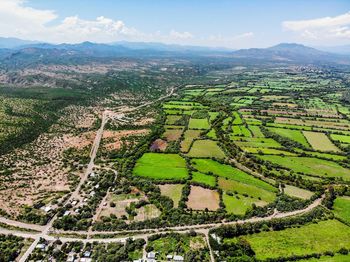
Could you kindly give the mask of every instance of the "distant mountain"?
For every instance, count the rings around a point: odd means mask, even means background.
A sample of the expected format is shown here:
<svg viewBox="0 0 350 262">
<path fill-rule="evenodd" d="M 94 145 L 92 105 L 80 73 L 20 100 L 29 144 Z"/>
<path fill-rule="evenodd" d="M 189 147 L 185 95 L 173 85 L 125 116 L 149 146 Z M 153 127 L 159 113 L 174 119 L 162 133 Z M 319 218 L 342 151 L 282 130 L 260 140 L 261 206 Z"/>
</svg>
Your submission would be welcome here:
<svg viewBox="0 0 350 262">
<path fill-rule="evenodd" d="M 7 49 L 15 48 L 20 46 L 32 44 L 36 44 L 40 42 L 36 41 L 34 41 L 24 40 L 16 38 L 10 38 L 0 37 L 0 48 L 9 48 Z"/>
<path fill-rule="evenodd" d="M 339 54 L 343 54 L 350 55 L 350 45 L 342 45 L 340 46 L 324 46 L 316 47 L 317 49 L 328 52 Z"/>
<path fill-rule="evenodd" d="M 272 61 L 289 62 L 312 63 L 320 63 L 324 62 L 341 63 L 350 64 L 350 57 L 344 56 L 323 51 L 310 47 L 299 44 L 291 43 L 283 43 L 267 48 L 259 48 L 243 49 L 233 52 L 233 57 L 238 58 L 242 58 L 260 60 Z"/>
</svg>

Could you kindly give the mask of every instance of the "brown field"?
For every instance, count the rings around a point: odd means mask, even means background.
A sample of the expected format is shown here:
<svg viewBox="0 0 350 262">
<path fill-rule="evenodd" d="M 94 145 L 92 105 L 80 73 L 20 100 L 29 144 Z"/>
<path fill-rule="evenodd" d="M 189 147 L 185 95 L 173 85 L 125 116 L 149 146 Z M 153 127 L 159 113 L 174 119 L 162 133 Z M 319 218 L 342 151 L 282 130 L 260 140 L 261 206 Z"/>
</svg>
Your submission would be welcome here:
<svg viewBox="0 0 350 262">
<path fill-rule="evenodd" d="M 142 207 L 136 210 L 137 214 L 138 215 L 134 217 L 134 221 L 143 221 L 158 217 L 160 216 L 161 212 L 154 204 L 149 204 L 147 205 Z"/>
<path fill-rule="evenodd" d="M 143 196 L 139 196 L 139 197 L 133 194 L 125 195 L 116 195 L 112 193 L 109 193 L 106 199 L 106 205 L 102 207 L 99 214 L 97 214 L 97 220 L 101 220 L 102 217 L 109 217 L 113 213 L 116 217 L 121 218 L 123 215 L 128 216 L 127 212 L 125 210 L 126 207 L 130 206 L 131 203 L 135 203 L 141 200 L 142 199 L 147 199 Z M 113 202 L 117 205 L 114 207 L 110 207 L 110 202 Z"/>
<path fill-rule="evenodd" d="M 188 208 L 195 210 L 205 210 L 206 208 L 211 211 L 216 211 L 219 207 L 219 196 L 218 192 L 213 190 L 207 189 L 197 186 L 191 186 L 191 190 L 190 195 L 189 195 L 187 204 Z"/>
<path fill-rule="evenodd" d="M 105 131 L 104 130 L 102 139 L 103 143 L 105 149 L 110 150 L 117 150 L 121 148 L 122 144 L 122 138 L 132 136 L 143 136 L 148 134 L 149 133 L 149 129 L 141 129 L 139 130 L 131 130 L 111 131 Z"/>
<path fill-rule="evenodd" d="M 152 144 L 150 148 L 151 151 L 165 151 L 167 147 L 167 142 L 161 139 L 156 139 Z"/>
<path fill-rule="evenodd" d="M 181 129 L 168 129 L 164 132 L 163 136 L 166 140 L 170 142 L 171 141 L 176 141 L 181 137 L 182 131 Z"/>
</svg>

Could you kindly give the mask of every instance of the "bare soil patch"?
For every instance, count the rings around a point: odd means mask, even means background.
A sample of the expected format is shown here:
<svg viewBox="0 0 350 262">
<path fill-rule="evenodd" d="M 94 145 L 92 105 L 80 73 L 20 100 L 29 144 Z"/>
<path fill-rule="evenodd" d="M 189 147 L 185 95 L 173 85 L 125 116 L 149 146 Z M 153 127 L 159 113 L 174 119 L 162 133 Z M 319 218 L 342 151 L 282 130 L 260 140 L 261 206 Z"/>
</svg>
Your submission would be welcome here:
<svg viewBox="0 0 350 262">
<path fill-rule="evenodd" d="M 194 210 L 205 210 L 206 208 L 211 211 L 216 211 L 219 207 L 219 196 L 218 192 L 213 190 L 207 189 L 197 186 L 191 186 L 191 190 L 190 195 L 189 195 L 187 204 L 188 208 L 190 208 Z"/>
</svg>

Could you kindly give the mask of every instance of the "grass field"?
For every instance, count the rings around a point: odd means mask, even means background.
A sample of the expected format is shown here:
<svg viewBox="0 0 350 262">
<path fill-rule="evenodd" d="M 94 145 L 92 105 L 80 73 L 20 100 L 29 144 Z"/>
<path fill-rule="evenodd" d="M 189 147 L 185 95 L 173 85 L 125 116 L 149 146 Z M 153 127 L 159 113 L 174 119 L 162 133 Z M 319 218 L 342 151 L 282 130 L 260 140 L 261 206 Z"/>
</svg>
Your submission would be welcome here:
<svg viewBox="0 0 350 262">
<path fill-rule="evenodd" d="M 230 196 L 225 193 L 223 195 L 223 201 L 227 212 L 230 213 L 238 215 L 244 215 L 249 208 L 251 208 L 254 203 L 258 206 L 263 205 L 267 204 L 266 203 L 262 201 L 258 201 L 254 199 L 247 197 L 241 196 Z"/>
<path fill-rule="evenodd" d="M 159 185 L 160 191 L 161 189 L 161 194 L 168 197 L 173 200 L 175 209 L 177 207 L 178 207 L 179 200 L 181 199 L 182 194 L 182 190 L 184 185 L 180 184 L 165 184 L 163 185 Z"/>
<path fill-rule="evenodd" d="M 244 172 L 234 167 L 228 165 L 220 164 L 219 162 L 209 159 L 193 159 L 191 162 L 192 166 L 200 172 L 208 174 L 208 173 L 212 173 L 222 177 L 231 179 L 248 185 L 252 185 L 257 187 L 268 191 L 275 192 L 277 189 L 271 185 Z"/>
<path fill-rule="evenodd" d="M 218 145 L 216 141 L 208 140 L 196 140 L 192 145 L 192 146 L 187 156 L 192 157 L 212 157 L 216 158 L 221 159 L 225 158 L 225 155 L 221 148 Z"/>
<path fill-rule="evenodd" d="M 201 119 L 197 119 L 191 118 L 189 122 L 188 127 L 190 129 L 209 129 L 210 127 L 210 125 L 207 118 Z"/>
<path fill-rule="evenodd" d="M 332 134 L 330 135 L 331 139 L 332 139 L 336 141 L 338 141 L 344 143 L 350 143 L 350 136 L 342 135 L 334 134 Z"/>
<path fill-rule="evenodd" d="M 137 160 L 135 167 L 133 171 L 134 175 L 155 179 L 165 180 L 174 179 L 182 179 L 187 177 L 188 173 L 186 167 L 186 163 L 184 159 L 180 156 L 176 154 L 171 154 L 149 153 L 145 153 L 141 158 Z"/>
<path fill-rule="evenodd" d="M 273 202 L 276 197 L 275 193 L 250 184 L 246 184 L 233 180 L 225 178 L 219 177 L 218 182 L 219 187 L 225 191 L 237 192 L 237 193 L 241 195 L 246 194 L 250 196 L 255 198 L 255 200 L 261 199 L 262 200 L 266 202 Z"/>
<path fill-rule="evenodd" d="M 350 224 L 350 197 L 343 196 L 345 197 L 337 197 L 334 202 L 334 211 L 335 216 L 346 222 Z"/>
<path fill-rule="evenodd" d="M 246 236 L 242 237 L 247 240 L 256 254 L 256 258 L 262 260 L 270 258 L 287 257 L 294 255 L 304 255 L 314 253 L 319 253 L 327 251 L 338 251 L 341 247 L 350 248 L 350 227 L 336 220 L 321 221 L 317 224 L 311 224 L 303 226 L 299 228 L 291 228 L 280 231 L 266 232 Z M 236 241 L 236 239 L 225 239 L 224 242 Z"/>
<path fill-rule="evenodd" d="M 320 258 L 319 259 L 315 258 L 310 259 L 306 260 L 298 260 L 298 262 L 349 262 L 350 260 L 350 255 L 344 255 L 336 254 L 333 256 L 323 256 Z"/>
<path fill-rule="evenodd" d="M 182 256 L 186 258 L 187 253 L 192 250 L 196 250 L 200 249 L 207 248 L 206 242 L 203 236 L 199 235 L 192 237 L 182 234 L 178 239 L 176 239 L 170 235 L 162 237 L 158 239 L 148 242 L 148 246 L 153 247 L 153 250 L 158 252 L 157 257 L 157 261 L 168 261 L 166 256 L 170 254 L 173 255 L 177 254 Z M 207 252 L 206 257 L 202 262 L 210 262 L 209 252 Z M 178 240 L 181 239 L 181 241 Z"/>
<path fill-rule="evenodd" d="M 303 189 L 290 185 L 285 185 L 284 192 L 285 194 L 290 196 L 299 198 L 303 199 L 307 199 L 311 198 L 311 197 L 314 193 L 310 191 Z"/>
<path fill-rule="evenodd" d="M 233 126 L 232 127 L 233 135 L 236 136 L 250 137 L 252 136 L 250 130 L 246 127 L 243 125 L 235 125 Z"/>
<path fill-rule="evenodd" d="M 308 148 L 310 148 L 310 146 L 306 139 L 301 131 L 297 130 L 288 129 L 280 128 L 269 128 L 267 129 L 283 137 L 285 137 L 289 139 L 299 143 L 304 146 Z"/>
<path fill-rule="evenodd" d="M 216 184 L 216 178 L 213 176 L 208 175 L 198 172 L 192 172 L 192 181 L 208 185 L 214 187 Z"/>
<path fill-rule="evenodd" d="M 314 158 L 308 157 L 286 157 L 278 156 L 274 155 L 264 156 L 257 155 L 257 157 L 262 159 L 282 166 L 290 169 L 296 172 L 308 174 L 317 176 L 326 177 L 341 177 L 346 180 L 350 180 L 350 170 L 341 166 L 336 163 L 331 161 Z"/>
<path fill-rule="evenodd" d="M 331 151 L 338 152 L 340 151 L 329 139 L 324 133 L 315 132 L 307 131 L 303 131 L 303 133 L 306 138 L 312 147 L 313 149 L 323 151 Z"/>
<path fill-rule="evenodd" d="M 181 143 L 181 151 L 184 152 L 188 152 L 188 151 L 190 148 L 191 144 L 194 139 L 199 137 L 201 132 L 200 130 L 186 130 L 184 134 L 184 139 Z"/>
</svg>

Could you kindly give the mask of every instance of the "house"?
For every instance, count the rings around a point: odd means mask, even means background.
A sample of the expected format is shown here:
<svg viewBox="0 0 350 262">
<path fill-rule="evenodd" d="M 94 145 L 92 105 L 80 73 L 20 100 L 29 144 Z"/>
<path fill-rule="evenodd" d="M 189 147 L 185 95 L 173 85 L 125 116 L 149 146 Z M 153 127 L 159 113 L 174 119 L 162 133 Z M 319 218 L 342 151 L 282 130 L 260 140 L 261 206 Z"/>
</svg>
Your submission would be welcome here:
<svg viewBox="0 0 350 262">
<path fill-rule="evenodd" d="M 70 262 L 74 262 L 75 258 L 75 253 L 74 252 L 70 252 L 68 255 L 67 260 L 65 261 Z"/>
<path fill-rule="evenodd" d="M 84 257 L 89 258 L 91 255 L 91 251 L 85 251 L 83 255 Z"/>
<path fill-rule="evenodd" d="M 184 257 L 179 255 L 174 255 L 173 260 L 173 261 L 178 262 L 183 262 L 184 261 Z"/>
<path fill-rule="evenodd" d="M 66 212 L 63 214 L 63 216 L 67 216 L 71 213 L 68 209 L 68 211 L 64 211 Z"/>
<path fill-rule="evenodd" d="M 90 262 L 93 260 L 90 258 L 84 258 L 86 257 L 82 258 L 81 257 L 80 262 Z"/>
<path fill-rule="evenodd" d="M 40 243 L 36 245 L 37 250 L 38 249 L 45 250 L 46 246 L 44 243 Z"/>
<path fill-rule="evenodd" d="M 166 256 L 167 261 L 172 261 L 173 257 L 171 254 L 170 254 Z"/>
</svg>

